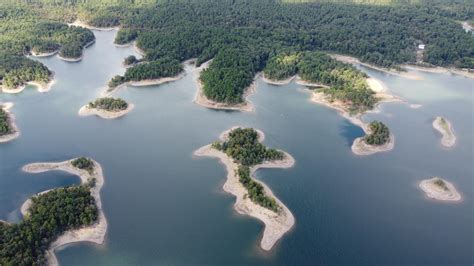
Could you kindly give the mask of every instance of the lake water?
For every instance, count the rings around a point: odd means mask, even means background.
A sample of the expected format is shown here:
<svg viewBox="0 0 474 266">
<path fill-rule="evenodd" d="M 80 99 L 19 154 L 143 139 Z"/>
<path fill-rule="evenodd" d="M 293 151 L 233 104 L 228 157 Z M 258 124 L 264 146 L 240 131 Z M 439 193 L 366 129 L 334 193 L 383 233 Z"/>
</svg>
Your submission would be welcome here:
<svg viewBox="0 0 474 266">
<path fill-rule="evenodd" d="M 24 164 L 41 161 L 61 161 L 82 155 L 89 156 L 101 163 L 106 178 L 102 192 L 103 206 L 109 225 L 104 247 L 85 243 L 70 245 L 58 252 L 58 258 L 63 265 L 192 264 L 232 265 L 255 264 L 371 264 L 398 263 L 473 264 L 473 128 L 474 84 L 472 79 L 454 75 L 417 72 L 425 80 L 417 81 L 364 69 L 369 74 L 385 82 L 392 92 L 410 102 L 423 105 L 419 110 L 400 103 L 382 104 L 382 113 L 366 115 L 365 120 L 377 119 L 387 124 L 396 137 L 395 150 L 366 157 L 354 156 L 349 148 L 354 139 L 363 135 L 363 131 L 342 118 L 333 110 L 311 103 L 308 94 L 298 85 L 274 86 L 258 81 L 256 93 L 249 98 L 257 108 L 254 113 L 229 112 L 206 109 L 193 103 L 196 87 L 191 71 L 179 81 L 158 86 L 123 89 L 117 95 L 136 105 L 133 111 L 120 119 L 106 120 L 95 117 L 78 117 L 77 112 L 81 106 L 96 98 L 111 77 L 124 72 L 121 62 L 127 56 L 135 53 L 132 48 L 117 48 L 113 45 L 114 31 L 95 31 L 97 42 L 85 50 L 84 59 L 79 63 L 68 63 L 53 57 L 40 60 L 56 73 L 56 83 L 50 92 L 41 95 L 31 87 L 17 95 L 0 94 L 0 101 L 13 101 L 15 105 L 13 109 L 21 135 L 18 139 L 0 146 L 0 219 L 16 222 L 20 220 L 19 207 L 32 194 L 51 188 L 79 183 L 79 178 L 62 173 L 27 174 L 20 171 Z M 251 126 L 263 130 L 266 135 L 265 145 L 290 152 L 297 161 L 294 168 L 261 170 L 256 173 L 289 208 L 296 218 L 295 227 L 267 254 L 258 248 L 263 226 L 258 220 L 236 214 L 233 209 L 234 197 L 222 191 L 226 173 L 224 167 L 213 158 L 192 158 L 194 150 L 217 139 L 220 133 L 235 125 Z M 454 184 L 463 196 L 461 203 L 444 203 L 427 199 L 417 185 L 419 181 L 433 176 L 441 176 Z M 453 124 L 457 140 L 455 148 L 445 149 L 440 144 L 440 136 L 430 125 L 438 114 L 448 118 Z"/>
</svg>

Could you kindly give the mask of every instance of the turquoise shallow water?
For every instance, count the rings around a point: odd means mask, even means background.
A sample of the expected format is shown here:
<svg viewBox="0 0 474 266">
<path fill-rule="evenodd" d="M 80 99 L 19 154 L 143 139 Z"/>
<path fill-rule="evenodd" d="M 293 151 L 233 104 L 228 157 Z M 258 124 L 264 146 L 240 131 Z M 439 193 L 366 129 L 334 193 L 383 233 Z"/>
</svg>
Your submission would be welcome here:
<svg viewBox="0 0 474 266">
<path fill-rule="evenodd" d="M 249 99 L 257 106 L 254 113 L 226 112 L 206 109 L 192 103 L 196 88 L 193 73 L 188 73 L 182 80 L 162 85 L 121 90 L 117 95 L 136 105 L 132 112 L 117 120 L 105 120 L 95 117 L 78 117 L 77 112 L 81 106 L 94 99 L 111 77 L 124 71 L 120 61 L 134 52 L 132 48 L 117 48 L 112 44 L 115 32 L 94 31 L 98 41 L 85 51 L 84 61 L 77 63 L 64 62 L 55 57 L 40 60 L 55 72 L 57 81 L 50 93 L 40 94 L 31 88 L 18 95 L 0 94 L 0 101 L 12 101 L 21 135 L 17 140 L 0 146 L 0 219 L 20 221 L 19 207 L 32 194 L 51 188 L 80 182 L 78 178 L 58 172 L 34 175 L 21 173 L 23 164 L 40 161 L 61 161 L 81 155 L 92 157 L 103 165 L 106 182 L 102 192 L 103 205 L 109 224 L 105 245 L 100 247 L 86 243 L 71 245 L 57 252 L 62 265 L 197 264 L 229 265 L 256 264 L 375 264 L 394 263 L 437 264 L 473 264 L 473 114 L 473 80 L 454 75 L 415 72 L 425 80 L 415 81 L 362 68 L 367 73 L 385 82 L 392 92 L 410 102 L 424 105 L 417 110 L 400 103 L 383 104 L 381 113 L 366 115 L 365 120 L 377 119 L 387 124 L 395 134 L 396 142 L 394 151 L 366 157 L 354 156 L 350 150 L 351 141 L 364 134 L 361 129 L 349 123 L 333 110 L 311 103 L 308 94 L 297 85 L 274 86 L 258 81 L 257 92 Z M 263 130 L 266 135 L 265 145 L 288 151 L 297 160 L 294 168 L 261 170 L 256 173 L 289 208 L 296 218 L 296 225 L 269 254 L 260 251 L 258 245 L 262 231 L 262 224 L 254 219 L 236 214 L 232 208 L 234 198 L 221 190 L 226 173 L 217 160 L 192 157 L 194 150 L 217 139 L 220 133 L 234 125 L 250 126 Z M 441 203 L 427 199 L 417 187 L 418 181 L 435 175 L 444 177 L 455 185 L 464 197 L 463 201 L 455 204 Z M 440 114 L 452 121 L 458 141 L 453 149 L 445 149 L 440 144 L 440 137 L 431 127 L 432 120 Z"/>
</svg>

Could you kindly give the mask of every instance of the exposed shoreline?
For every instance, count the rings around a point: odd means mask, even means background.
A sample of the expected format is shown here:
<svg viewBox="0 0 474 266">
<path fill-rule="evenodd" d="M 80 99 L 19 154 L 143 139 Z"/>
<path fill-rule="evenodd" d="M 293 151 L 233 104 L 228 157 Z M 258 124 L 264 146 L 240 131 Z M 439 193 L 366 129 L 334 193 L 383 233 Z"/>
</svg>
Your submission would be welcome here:
<svg viewBox="0 0 474 266">
<path fill-rule="evenodd" d="M 256 91 L 256 78 L 250 86 L 245 89 L 243 97 L 244 99 L 244 103 L 234 104 L 230 104 L 217 102 L 209 99 L 204 95 L 202 82 L 200 80 L 200 75 L 203 70 L 207 68 L 212 60 L 212 59 L 195 68 L 196 74 L 197 90 L 195 96 L 194 102 L 202 106 L 210 109 L 227 110 L 241 111 L 250 112 L 254 111 L 254 107 L 252 103 L 247 99 L 251 94 Z"/>
<path fill-rule="evenodd" d="M 11 141 L 19 137 L 20 133 L 19 129 L 18 128 L 15 123 L 15 118 L 13 114 L 12 114 L 10 110 L 13 106 L 14 104 L 11 102 L 8 102 L 4 103 L 0 103 L 0 108 L 1 108 L 7 113 L 8 117 L 8 123 L 12 131 L 8 134 L 2 135 L 0 137 L 0 143 L 3 143 Z"/>
<path fill-rule="evenodd" d="M 110 111 L 96 108 L 92 108 L 88 107 L 88 104 L 83 106 L 79 109 L 78 114 L 80 116 L 90 116 L 95 115 L 105 119 L 115 119 L 123 116 L 128 113 L 134 108 L 134 104 L 128 103 L 127 102 L 128 106 L 125 110 L 117 111 Z"/>
<path fill-rule="evenodd" d="M 435 129 L 442 134 L 441 144 L 446 147 L 451 147 L 455 144 L 456 140 L 456 135 L 455 137 L 454 132 L 451 123 L 445 118 L 439 116 L 433 121 L 432 125 L 434 129 Z M 443 120 L 445 121 L 447 128 L 443 127 Z"/>
<path fill-rule="evenodd" d="M 30 51 L 31 55 L 32 56 L 38 58 L 50 57 L 57 54 L 59 51 L 60 50 L 56 50 L 48 53 L 35 53 L 34 51 Z"/>
<path fill-rule="evenodd" d="M 185 76 L 185 74 L 183 70 L 181 73 L 175 76 L 171 77 L 165 77 L 157 79 L 149 79 L 137 81 L 129 81 L 121 84 L 113 88 L 107 87 L 106 91 L 102 92 L 101 95 L 104 96 L 109 96 L 113 94 L 115 92 L 119 90 L 128 86 L 137 87 L 153 86 L 175 81 L 179 80 Z"/>
<path fill-rule="evenodd" d="M 6 88 L 3 86 L 0 87 L 2 93 L 13 94 L 21 93 L 22 91 L 26 89 L 26 85 L 32 85 L 36 87 L 38 92 L 42 93 L 49 92 L 56 81 L 54 78 L 54 72 L 50 77 L 50 78 L 49 82 L 45 83 L 44 82 L 30 81 L 26 82 L 25 85 L 21 85 L 15 88 Z"/>
<path fill-rule="evenodd" d="M 79 19 L 77 19 L 72 23 L 67 23 L 68 26 L 73 26 L 86 28 L 91 30 L 106 31 L 117 30 L 121 28 L 119 26 L 111 27 L 104 27 L 106 28 L 96 27 L 92 26 L 84 22 Z"/>
<path fill-rule="evenodd" d="M 260 77 L 265 83 L 278 86 L 280 85 L 284 85 L 288 84 L 296 78 L 296 75 L 295 75 L 283 80 L 275 80 L 267 78 L 263 72 L 262 72 L 260 76 Z"/>
<path fill-rule="evenodd" d="M 91 175 L 87 170 L 79 169 L 71 165 L 71 160 L 55 163 L 36 163 L 25 165 L 22 170 L 29 173 L 39 173 L 56 170 L 64 171 L 80 177 L 82 185 L 86 183 L 91 179 L 96 178 L 95 186 L 91 190 L 91 195 L 94 197 L 96 205 L 98 209 L 98 221 L 91 226 L 73 230 L 67 231 L 56 239 L 50 246 L 46 252 L 46 256 L 49 265 L 58 265 L 58 261 L 54 251 L 61 246 L 78 242 L 91 242 L 99 245 L 104 243 L 105 236 L 107 229 L 107 222 L 102 208 L 102 204 L 100 196 L 100 191 L 104 183 L 103 173 L 100 164 L 94 161 L 94 169 Z M 29 205 L 32 201 L 29 199 L 22 205 L 21 210 L 23 216 L 27 216 Z"/>
<path fill-rule="evenodd" d="M 382 145 L 370 145 L 366 143 L 365 144 L 364 137 L 360 137 L 355 139 L 351 147 L 352 152 L 357 155 L 371 155 L 375 153 L 382 152 L 391 151 L 394 147 L 395 142 L 395 138 L 393 134 L 390 134 L 390 141 Z"/>
<path fill-rule="evenodd" d="M 463 198 L 456 189 L 453 184 L 441 178 L 437 177 L 434 177 L 430 179 L 422 180 L 419 184 L 419 188 L 425 192 L 427 197 L 437 200 L 444 201 L 459 201 Z M 433 183 L 438 180 L 442 180 L 446 186 L 446 190 L 439 186 Z"/>
<path fill-rule="evenodd" d="M 63 57 L 58 54 L 58 58 L 64 61 L 69 62 L 78 62 L 82 60 L 83 59 L 83 55 L 82 55 L 78 58 L 67 58 Z"/>
<path fill-rule="evenodd" d="M 226 165 L 227 173 L 227 178 L 223 187 L 224 191 L 232 194 L 237 198 L 233 208 L 240 214 L 248 215 L 257 219 L 263 222 L 265 226 L 260 245 L 262 249 L 267 251 L 271 250 L 277 241 L 294 226 L 295 218 L 291 212 L 272 192 L 268 186 L 259 180 L 254 179 L 255 171 L 261 168 L 289 168 L 293 166 L 295 162 L 292 156 L 284 151 L 285 159 L 277 161 L 264 162 L 261 164 L 256 165 L 251 168 L 251 177 L 263 186 L 266 195 L 275 199 L 278 205 L 282 208 L 280 212 L 276 213 L 253 202 L 249 198 L 245 196 L 248 193 L 246 188 L 240 183 L 238 175 L 236 173 L 238 166 L 231 158 L 221 151 L 212 148 L 211 144 L 202 147 L 194 152 L 194 156 L 201 156 L 218 158 L 222 164 Z M 226 141 L 229 132 L 236 127 L 234 127 L 220 134 L 221 141 Z M 264 137 L 262 131 L 257 131 L 259 136 L 259 141 L 263 141 Z"/>
</svg>

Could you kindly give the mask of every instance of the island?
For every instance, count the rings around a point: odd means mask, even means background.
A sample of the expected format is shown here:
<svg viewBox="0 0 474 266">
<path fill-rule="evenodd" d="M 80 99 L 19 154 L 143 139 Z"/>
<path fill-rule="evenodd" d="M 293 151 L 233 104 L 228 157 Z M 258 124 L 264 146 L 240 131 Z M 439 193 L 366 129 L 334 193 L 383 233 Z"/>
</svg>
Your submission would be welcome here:
<svg viewBox="0 0 474 266">
<path fill-rule="evenodd" d="M 377 121 L 371 121 L 368 125 L 363 127 L 364 131 L 366 132 L 366 136 L 355 139 L 353 143 L 351 148 L 352 152 L 358 155 L 370 155 L 379 152 L 383 152 L 388 151 L 393 149 L 395 140 L 394 136 L 390 132 L 388 127 L 384 123 Z"/>
<path fill-rule="evenodd" d="M 255 180 L 253 176 L 256 170 L 260 168 L 289 168 L 293 166 L 295 162 L 291 155 L 282 151 L 265 147 L 261 142 L 265 139 L 263 132 L 250 128 L 234 127 L 221 134 L 220 140 L 209 145 L 202 147 L 193 153 L 197 156 L 205 156 L 218 158 L 227 168 L 227 180 L 223 187 L 226 192 L 233 194 L 236 198 L 236 202 L 233 207 L 238 213 L 248 215 L 256 218 L 262 221 L 265 226 L 263 236 L 261 240 L 260 245 L 263 250 L 269 251 L 281 237 L 293 227 L 295 220 L 289 209 L 279 200 L 275 197 L 270 189 L 263 182 Z"/>
<path fill-rule="evenodd" d="M 78 114 L 81 116 L 85 116 L 96 115 L 102 118 L 107 119 L 114 119 L 122 116 L 126 114 L 131 111 L 134 107 L 134 105 L 128 103 L 121 98 L 103 97 L 104 98 L 99 98 L 92 102 L 80 108 Z"/>
<path fill-rule="evenodd" d="M 439 117 L 436 117 L 432 124 L 433 128 L 442 134 L 441 144 L 446 147 L 451 147 L 455 144 L 456 140 L 456 136 L 454 134 L 452 126 L 450 122 L 446 119 L 442 117 L 438 116 Z"/>
<path fill-rule="evenodd" d="M 430 179 L 423 180 L 419 183 L 419 187 L 425 192 L 427 197 L 437 200 L 444 201 L 460 201 L 462 198 L 460 194 L 456 189 L 453 184 L 439 177 L 434 177 Z"/>
<path fill-rule="evenodd" d="M 0 143 L 2 143 L 10 141 L 16 138 L 20 135 L 20 133 L 14 121 L 14 117 L 9 110 L 13 107 L 13 103 L 7 102 L 9 103 L 0 103 Z"/>
<path fill-rule="evenodd" d="M 0 234 L 3 245 L 0 245 L 0 265 L 59 265 L 54 252 L 58 247 L 72 243 L 85 241 L 99 244 L 103 243 L 107 227 L 107 222 L 101 206 L 100 191 L 104 182 L 101 166 L 97 162 L 84 157 L 74 159 L 56 163 L 37 163 L 25 165 L 22 170 L 29 173 L 38 173 L 50 171 L 64 171 L 79 176 L 82 184 L 62 188 L 58 188 L 39 193 L 26 201 L 21 208 L 24 218 L 19 224 L 4 224 Z M 28 235 L 28 237 L 17 237 L 20 235 Z"/>
</svg>

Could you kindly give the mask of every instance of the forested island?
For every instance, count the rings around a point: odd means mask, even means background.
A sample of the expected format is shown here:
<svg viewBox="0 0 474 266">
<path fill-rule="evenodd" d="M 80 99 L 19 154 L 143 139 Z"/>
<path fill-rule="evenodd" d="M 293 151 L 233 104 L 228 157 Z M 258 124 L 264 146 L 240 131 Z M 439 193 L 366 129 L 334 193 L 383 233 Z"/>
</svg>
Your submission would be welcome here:
<svg viewBox="0 0 474 266">
<path fill-rule="evenodd" d="M 352 146 L 352 150 L 355 154 L 362 155 L 369 155 L 378 152 L 382 152 L 391 150 L 394 146 L 394 138 L 389 129 L 384 123 L 377 121 L 372 121 L 365 127 L 363 127 L 366 132 L 366 136 L 355 139 Z"/>
<path fill-rule="evenodd" d="M 252 176 L 257 169 L 262 168 L 288 168 L 293 166 L 294 160 L 290 155 L 282 151 L 265 147 L 261 142 L 264 138 L 264 133 L 251 128 L 234 127 L 220 135 L 222 140 L 198 149 L 194 154 L 198 156 L 207 156 L 219 158 L 224 165 L 226 165 L 228 173 L 226 182 L 224 186 L 224 190 L 236 196 L 237 200 L 234 207 L 239 213 L 246 214 L 257 218 L 261 220 L 265 223 L 265 229 L 263 237 L 261 241 L 261 247 L 265 250 L 270 250 L 273 246 L 294 224 L 294 217 L 286 206 L 274 196 L 270 189 L 264 183 L 255 180 Z"/>
<path fill-rule="evenodd" d="M 129 104 L 124 100 L 120 98 L 104 97 L 103 98 L 99 98 L 92 102 L 82 107 L 79 111 L 79 115 L 83 116 L 96 115 L 106 119 L 112 119 L 120 117 L 131 111 L 134 107 L 134 104 Z"/>
<path fill-rule="evenodd" d="M 427 197 L 437 200 L 444 201 L 460 201 L 462 198 L 458 191 L 456 189 L 453 184 L 439 177 L 433 177 L 433 178 L 420 181 L 419 187 L 425 192 Z"/>
<path fill-rule="evenodd" d="M 99 164 L 88 158 L 81 157 L 73 160 L 57 163 L 41 163 L 26 165 L 22 170 L 32 173 L 44 172 L 54 170 L 61 170 L 77 175 L 81 178 L 81 184 L 62 188 L 58 188 L 39 193 L 26 201 L 22 209 L 24 218 L 19 224 L 0 224 L 0 265 L 35 265 L 58 264 L 53 250 L 62 245 L 79 241 L 90 241 L 102 244 L 106 228 L 106 221 L 101 209 L 100 197 L 99 193 L 103 183 L 102 171 Z"/>
<path fill-rule="evenodd" d="M 0 103 L 0 143 L 5 142 L 11 141 L 12 140 L 19 136 L 19 131 L 15 125 L 13 116 L 10 112 L 9 109 L 14 105 L 11 103 Z"/>
</svg>

